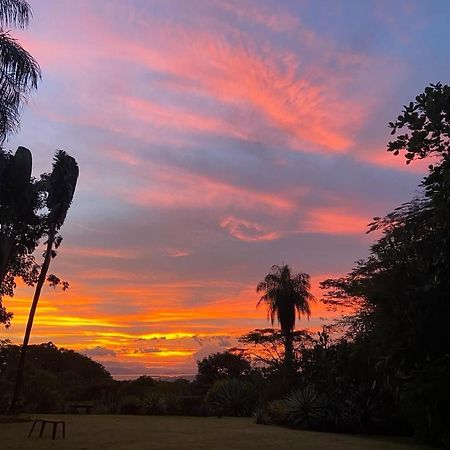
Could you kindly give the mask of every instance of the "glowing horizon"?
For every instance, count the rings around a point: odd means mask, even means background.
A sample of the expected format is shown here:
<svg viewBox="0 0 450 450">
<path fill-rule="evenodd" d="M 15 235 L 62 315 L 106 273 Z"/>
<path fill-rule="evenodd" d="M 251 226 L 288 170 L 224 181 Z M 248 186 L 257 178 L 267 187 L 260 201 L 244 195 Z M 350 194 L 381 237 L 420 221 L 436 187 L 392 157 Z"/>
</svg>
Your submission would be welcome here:
<svg viewBox="0 0 450 450">
<path fill-rule="evenodd" d="M 53 341 L 57 345 L 79 350 L 104 363 L 113 374 L 194 374 L 196 359 L 235 345 L 238 336 L 252 329 L 269 327 L 264 310 L 255 308 L 258 298 L 254 288 L 274 264 L 288 263 L 294 271 L 311 273 L 314 294 L 320 298 L 319 281 L 350 272 L 355 260 L 365 257 L 375 236 L 365 234 L 367 223 L 413 197 L 427 164 L 420 163 L 406 167 L 403 160 L 387 154 L 388 124 L 428 83 L 440 80 L 450 72 L 450 61 L 438 56 L 446 41 L 450 9 L 446 3 L 336 1 L 317 6 L 317 2 L 205 0 L 159 2 L 152 0 L 68 1 L 30 0 L 35 15 L 28 29 L 14 34 L 42 66 L 43 82 L 22 115 L 21 131 L 6 143 L 6 149 L 24 145 L 34 153 L 34 176 L 49 170 L 55 149 L 62 148 L 77 159 L 80 167 L 79 185 L 62 233 L 64 240 L 50 270 L 71 283 L 67 293 L 45 287 L 34 325 L 32 343 Z M 20 285 L 13 299 L 4 298 L 5 306 L 15 314 L 11 327 L 0 335 L 20 343 L 33 290 Z M 317 302 L 310 321 L 301 320 L 298 326 L 315 330 L 335 316 Z"/>
</svg>

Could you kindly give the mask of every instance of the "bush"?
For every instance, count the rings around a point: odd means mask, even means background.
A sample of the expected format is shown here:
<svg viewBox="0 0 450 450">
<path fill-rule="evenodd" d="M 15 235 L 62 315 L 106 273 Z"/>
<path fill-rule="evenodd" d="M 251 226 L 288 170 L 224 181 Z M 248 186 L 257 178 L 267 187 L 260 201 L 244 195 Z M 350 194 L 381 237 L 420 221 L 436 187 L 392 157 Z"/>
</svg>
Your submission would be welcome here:
<svg viewBox="0 0 450 450">
<path fill-rule="evenodd" d="M 123 414 L 142 414 L 143 410 L 143 402 L 141 399 L 134 395 L 128 395 L 123 398 L 120 403 L 120 413 Z"/>
<path fill-rule="evenodd" d="M 23 390 L 23 398 L 25 410 L 40 413 L 45 413 L 60 412 L 64 401 L 62 395 L 55 387 L 58 381 L 56 376 L 48 371 L 41 369 L 35 369 L 25 380 Z"/>
<path fill-rule="evenodd" d="M 184 395 L 177 398 L 176 407 L 176 413 L 182 415 L 191 415 L 195 416 L 204 415 L 204 409 L 203 400 L 202 396 L 192 395 Z"/>
<path fill-rule="evenodd" d="M 214 413 L 220 416 L 223 415 L 229 416 L 246 417 L 250 416 L 255 407 L 257 399 L 257 392 L 255 387 L 250 383 L 240 381 L 236 379 L 230 379 L 226 380 L 218 380 L 209 390 L 206 397 L 206 402 L 211 408 Z"/>
<path fill-rule="evenodd" d="M 265 411 L 269 419 L 271 424 L 281 425 L 287 423 L 287 418 L 288 414 L 286 402 L 283 400 L 275 400 L 266 404 Z"/>
<path fill-rule="evenodd" d="M 256 424 L 269 425 L 271 424 L 271 420 L 266 411 L 265 408 L 257 408 L 254 414 L 255 422 Z"/>
<path fill-rule="evenodd" d="M 325 400 L 322 395 L 313 388 L 309 386 L 303 389 L 299 389 L 291 393 L 284 402 L 285 404 L 287 416 L 287 421 L 290 425 L 304 429 L 320 429 L 326 421 L 327 415 Z"/>
<path fill-rule="evenodd" d="M 165 414 L 167 410 L 167 406 L 165 401 L 163 397 L 160 393 L 154 392 L 146 396 L 143 403 L 143 410 L 144 414 L 151 415 L 160 415 Z"/>
<path fill-rule="evenodd" d="M 95 399 L 94 404 L 94 412 L 98 414 L 117 414 L 120 410 L 121 404 L 120 400 L 120 396 L 117 389 L 106 387 L 100 390 L 100 395 Z"/>
</svg>

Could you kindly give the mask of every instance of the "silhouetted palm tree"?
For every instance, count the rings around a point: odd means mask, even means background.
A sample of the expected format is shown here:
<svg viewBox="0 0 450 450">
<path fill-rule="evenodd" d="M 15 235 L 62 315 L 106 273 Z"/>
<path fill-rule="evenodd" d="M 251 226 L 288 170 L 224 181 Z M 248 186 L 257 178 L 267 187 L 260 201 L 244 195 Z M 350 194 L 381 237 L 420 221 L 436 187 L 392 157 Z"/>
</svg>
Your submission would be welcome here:
<svg viewBox="0 0 450 450">
<path fill-rule="evenodd" d="M 5 139 L 7 134 L 17 130 L 19 123 L 19 110 L 26 101 L 27 94 L 37 88 L 37 84 L 40 77 L 40 70 L 39 66 L 32 56 L 22 47 L 18 43 L 4 28 L 12 26 L 22 28 L 26 27 L 32 14 L 31 9 L 27 2 L 23 0 L 0 0 L 0 145 Z"/>
<path fill-rule="evenodd" d="M 306 315 L 309 319 L 310 313 L 310 303 L 314 298 L 310 291 L 310 276 L 305 273 L 293 274 L 288 265 L 273 265 L 270 272 L 263 281 L 258 284 L 256 290 L 264 293 L 256 305 L 259 306 L 264 302 L 267 307 L 267 315 L 273 325 L 276 318 L 279 323 L 284 337 L 285 354 L 284 361 L 286 365 L 291 365 L 293 361 L 293 331 L 295 327 L 297 313 L 300 320 L 301 315 Z"/>
<path fill-rule="evenodd" d="M 45 181 L 48 194 L 46 201 L 48 212 L 48 228 L 45 257 L 37 283 L 30 311 L 24 338 L 18 367 L 15 387 L 12 400 L 10 406 L 10 412 L 15 412 L 17 401 L 19 397 L 23 376 L 26 352 L 30 338 L 33 322 L 41 291 L 47 277 L 47 274 L 51 260 L 56 254 L 52 247 L 58 247 L 61 240 L 57 233 L 64 223 L 67 213 L 72 201 L 79 173 L 79 169 L 75 159 L 60 149 L 55 155 L 52 172 Z"/>
</svg>

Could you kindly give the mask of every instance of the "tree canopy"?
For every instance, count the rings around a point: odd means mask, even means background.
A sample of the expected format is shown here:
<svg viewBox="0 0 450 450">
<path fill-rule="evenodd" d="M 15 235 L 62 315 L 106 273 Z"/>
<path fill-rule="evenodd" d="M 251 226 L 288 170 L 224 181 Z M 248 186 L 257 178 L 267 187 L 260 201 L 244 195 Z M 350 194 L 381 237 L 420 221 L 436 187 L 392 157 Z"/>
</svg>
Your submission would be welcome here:
<svg viewBox="0 0 450 450">
<path fill-rule="evenodd" d="M 388 143 L 388 150 L 398 154 L 404 151 L 407 162 L 428 157 L 435 157 L 422 184 L 423 194 L 402 205 L 384 218 L 375 218 L 369 229 L 381 232 L 381 238 L 371 247 L 369 257 L 357 262 L 355 269 L 343 278 L 323 281 L 322 287 L 326 289 L 325 302 L 334 306 L 347 306 L 354 310 L 341 321 L 354 341 L 364 344 L 367 353 L 376 369 L 384 374 L 385 382 L 396 395 L 398 401 L 405 409 L 418 434 L 434 442 L 440 442 L 449 430 L 450 388 L 447 382 L 450 376 L 450 345 L 444 321 L 450 314 L 449 294 L 450 290 L 450 212 L 449 141 L 450 87 L 439 83 L 430 86 L 403 110 L 396 122 L 389 123 L 394 135 L 406 126 L 411 133 L 398 134 L 395 141 Z"/>
</svg>

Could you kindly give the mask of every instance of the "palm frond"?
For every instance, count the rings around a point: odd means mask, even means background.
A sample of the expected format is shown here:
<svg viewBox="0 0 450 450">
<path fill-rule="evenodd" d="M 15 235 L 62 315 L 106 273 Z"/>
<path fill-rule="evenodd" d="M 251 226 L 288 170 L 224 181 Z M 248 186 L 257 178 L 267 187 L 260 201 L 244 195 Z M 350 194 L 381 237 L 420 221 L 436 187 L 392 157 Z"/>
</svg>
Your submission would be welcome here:
<svg viewBox="0 0 450 450">
<path fill-rule="evenodd" d="M 6 32 L 0 30 L 0 141 L 4 140 L 7 134 L 18 130 L 19 122 L 19 111 L 22 105 L 26 103 L 27 95 L 36 88 L 41 75 L 40 68 L 38 64 L 30 54 L 18 44 L 18 42 Z"/>
<path fill-rule="evenodd" d="M 295 313 L 297 312 L 299 317 L 303 315 L 310 317 L 311 312 L 309 302 L 315 300 L 313 296 L 310 292 L 310 278 L 308 274 L 304 273 L 293 274 L 291 268 L 285 264 L 280 266 L 274 264 L 271 268 L 271 272 L 267 274 L 263 281 L 258 284 L 256 290 L 263 293 L 256 306 L 258 307 L 265 302 L 267 309 L 267 318 L 273 324 L 276 318 L 281 325 L 281 329 L 285 332 L 289 332 L 293 330 L 295 326 Z"/>
<path fill-rule="evenodd" d="M 32 16 L 32 11 L 30 5 L 24 0 L 0 0 L 0 26 L 12 26 L 22 28 L 28 27 L 29 20 Z"/>
</svg>

